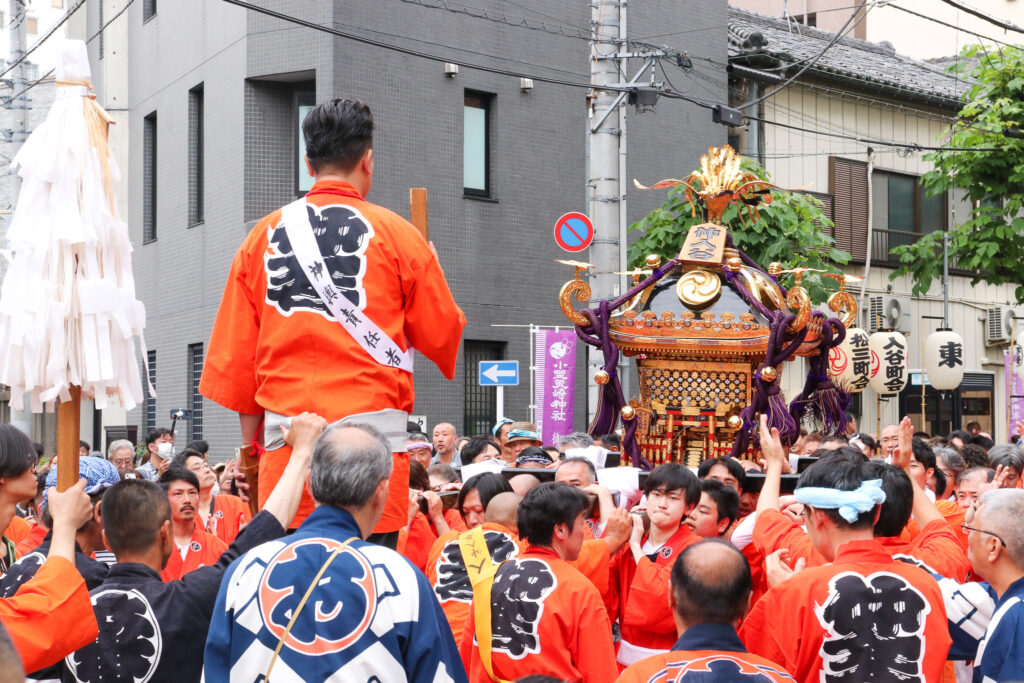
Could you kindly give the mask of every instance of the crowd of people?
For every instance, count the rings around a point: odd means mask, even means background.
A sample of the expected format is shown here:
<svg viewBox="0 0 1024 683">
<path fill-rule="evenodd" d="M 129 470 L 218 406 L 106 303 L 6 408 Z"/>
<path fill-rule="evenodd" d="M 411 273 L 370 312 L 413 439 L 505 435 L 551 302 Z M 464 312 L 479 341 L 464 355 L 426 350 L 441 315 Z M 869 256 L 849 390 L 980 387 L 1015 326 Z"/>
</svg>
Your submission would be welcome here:
<svg viewBox="0 0 1024 683">
<path fill-rule="evenodd" d="M 293 454 L 258 514 L 251 516 L 245 479 L 233 461 L 219 478 L 201 441 L 176 450 L 172 433 L 161 428 L 148 435 L 141 462 L 127 440 L 109 443 L 106 457 L 81 455 L 79 485 L 59 494 L 55 488 L 60 462 L 40 462 L 36 445 L 10 425 L 0 426 L 0 520 L 5 526 L 0 602 L 2 677 L 43 681 L 274 680 L 545 681 L 867 681 L 1024 681 L 1017 622 L 1024 622 L 1024 489 L 1023 423 L 1012 443 L 996 444 L 976 427 L 938 438 L 914 431 L 910 419 L 885 427 L 877 440 L 848 424 L 848 436 L 805 435 L 788 450 L 762 423 L 758 461 L 712 458 L 695 470 L 670 462 L 642 475 L 621 459 L 619 436 L 573 433 L 544 445 L 534 424 L 502 419 L 489 434 L 459 438 L 450 422 L 406 434 L 410 460 L 407 521 L 392 544 L 367 542 L 388 501 L 393 464 L 391 443 L 371 424 L 328 422 L 306 412 L 281 431 Z M 305 490 L 317 508 L 289 533 Z"/>
</svg>

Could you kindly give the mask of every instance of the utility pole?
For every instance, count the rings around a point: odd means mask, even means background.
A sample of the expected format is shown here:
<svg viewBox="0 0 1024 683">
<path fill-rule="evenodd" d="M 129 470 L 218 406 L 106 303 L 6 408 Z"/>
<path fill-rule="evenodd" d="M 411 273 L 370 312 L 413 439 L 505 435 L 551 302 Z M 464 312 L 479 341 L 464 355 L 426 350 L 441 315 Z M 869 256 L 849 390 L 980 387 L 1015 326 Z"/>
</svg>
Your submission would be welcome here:
<svg viewBox="0 0 1024 683">
<path fill-rule="evenodd" d="M 589 261 L 595 266 L 596 274 L 591 278 L 592 301 L 614 298 L 627 290 L 629 280 L 626 275 L 613 276 L 614 271 L 625 272 L 627 268 L 626 152 L 626 102 L 629 95 L 636 95 L 642 90 L 648 97 L 637 96 L 633 101 L 639 104 L 653 104 L 663 84 L 654 81 L 654 67 L 657 58 L 666 55 L 661 51 L 630 51 L 627 36 L 627 0 L 592 0 L 591 85 L 588 108 L 588 193 L 589 215 L 594 225 L 595 236 L 589 250 Z M 593 412 L 597 404 L 597 385 L 592 378 L 603 365 L 603 353 L 588 346 L 588 404 Z M 621 357 L 619 364 L 620 381 L 627 401 L 630 395 L 629 360 Z M 630 58 L 645 58 L 644 63 L 628 82 L 622 82 Z M 642 85 L 638 82 L 650 69 L 651 81 Z"/>
<path fill-rule="evenodd" d="M 11 95 L 18 95 L 7 100 L 6 107 L 9 113 L 10 129 L 5 131 L 5 137 L 9 143 L 9 160 L 14 159 L 28 135 L 29 97 L 22 92 L 27 88 L 26 65 L 23 60 L 12 72 L 9 83 Z M 26 30 L 27 0 L 9 0 L 9 65 L 23 58 L 26 48 Z M 33 419 L 30 412 L 10 410 L 10 423 L 34 439 Z M 19 175 L 8 167 L 9 181 L 9 215 L 13 215 L 20 191 L 21 180 Z M 10 227 L 10 221 L 5 219 L 3 244 L 7 244 L 6 237 Z"/>
</svg>

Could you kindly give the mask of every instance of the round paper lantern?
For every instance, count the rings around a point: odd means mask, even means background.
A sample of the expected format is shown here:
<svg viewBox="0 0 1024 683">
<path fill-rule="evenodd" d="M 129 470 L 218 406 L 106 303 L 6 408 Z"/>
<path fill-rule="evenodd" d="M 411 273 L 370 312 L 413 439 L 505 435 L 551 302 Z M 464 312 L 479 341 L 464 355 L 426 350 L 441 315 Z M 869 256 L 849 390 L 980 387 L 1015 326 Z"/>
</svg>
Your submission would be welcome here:
<svg viewBox="0 0 1024 683">
<path fill-rule="evenodd" d="M 860 328 L 848 328 L 843 342 L 829 351 L 828 375 L 833 379 L 837 386 L 850 393 L 858 393 L 868 386 L 870 379 L 871 360 L 868 334 Z"/>
<path fill-rule="evenodd" d="M 869 343 L 871 370 L 870 385 L 873 390 L 880 395 L 891 395 L 900 393 L 907 383 L 908 353 L 908 344 L 905 336 L 898 332 L 892 331 L 881 331 L 873 334 L 869 337 Z"/>
<path fill-rule="evenodd" d="M 936 389 L 942 391 L 955 389 L 961 384 L 964 373 L 964 347 L 962 338 L 956 333 L 949 329 L 940 329 L 927 337 L 925 344 L 924 366 L 929 384 Z"/>
</svg>

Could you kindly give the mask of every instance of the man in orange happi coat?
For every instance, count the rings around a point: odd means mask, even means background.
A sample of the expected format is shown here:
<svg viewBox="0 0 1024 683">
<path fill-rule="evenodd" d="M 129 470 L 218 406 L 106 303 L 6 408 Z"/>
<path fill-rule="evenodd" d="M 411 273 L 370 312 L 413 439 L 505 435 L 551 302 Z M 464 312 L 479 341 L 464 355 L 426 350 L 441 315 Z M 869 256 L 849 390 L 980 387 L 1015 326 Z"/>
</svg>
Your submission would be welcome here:
<svg viewBox="0 0 1024 683">
<path fill-rule="evenodd" d="M 278 429 L 291 417 L 310 410 L 334 422 L 345 418 L 374 425 L 391 440 L 395 456 L 388 505 L 375 531 L 386 536 L 377 539 L 394 547 L 398 532 L 407 522 L 409 465 L 405 445 L 407 415 L 415 405 L 411 347 L 436 364 L 448 380 L 453 377 L 465 317 L 452 298 L 435 253 L 415 227 L 392 212 L 364 200 L 374 179 L 373 120 L 369 107 L 357 101 L 336 99 L 316 106 L 303 122 L 308 167 L 316 182 L 306 196 L 261 219 L 240 247 L 231 268 L 209 345 L 200 388 L 202 395 L 239 413 L 243 443 L 262 442 L 266 449 L 259 461 L 259 503 L 273 488 L 291 454 Z M 292 524 L 296 526 L 314 509 L 308 492 Z"/>
<path fill-rule="evenodd" d="M 822 680 L 940 680 L 950 642 L 942 593 L 936 581 L 921 568 L 894 560 L 872 532 L 886 494 L 866 463 L 833 456 L 817 462 L 801 475 L 795 498 L 805 506 L 804 519 L 814 548 L 831 564 L 802 570 L 773 587 L 756 603 L 740 629 L 740 637 L 751 653 L 779 663 L 801 683 L 816 683 Z M 766 419 L 762 417 L 761 450 L 781 450 L 776 429 L 767 434 Z"/>
<path fill-rule="evenodd" d="M 199 483 L 194 473 L 181 467 L 172 466 L 160 477 L 160 483 L 167 493 L 171 511 L 175 548 L 161 573 L 164 582 L 179 580 L 187 573 L 204 566 L 213 566 L 227 548 L 226 544 L 214 535 L 206 531 L 198 521 Z"/>
</svg>

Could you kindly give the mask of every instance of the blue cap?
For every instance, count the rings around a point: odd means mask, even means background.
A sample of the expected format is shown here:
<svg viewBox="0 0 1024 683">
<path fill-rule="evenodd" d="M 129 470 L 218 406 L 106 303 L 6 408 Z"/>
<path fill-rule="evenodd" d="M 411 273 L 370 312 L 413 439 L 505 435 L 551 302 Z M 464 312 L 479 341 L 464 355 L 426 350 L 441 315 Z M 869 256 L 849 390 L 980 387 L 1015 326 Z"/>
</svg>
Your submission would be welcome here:
<svg viewBox="0 0 1024 683">
<path fill-rule="evenodd" d="M 79 477 L 87 480 L 85 492 L 91 494 L 104 490 L 121 481 L 118 471 L 113 464 L 103 458 L 92 456 L 84 456 L 79 458 Z M 57 485 L 58 470 L 60 463 L 58 458 L 58 465 L 49 469 L 45 483 L 47 489 Z M 44 491 L 43 505 L 46 505 L 46 492 Z"/>
</svg>

